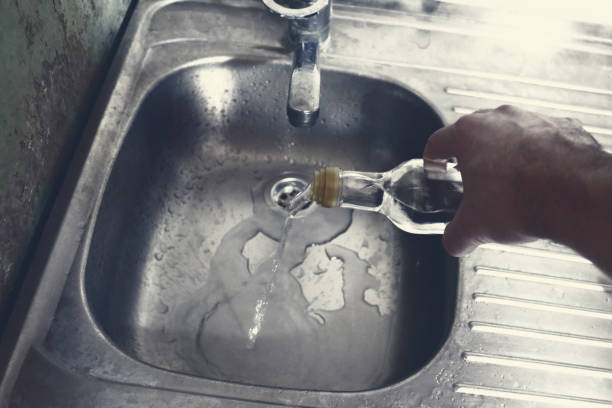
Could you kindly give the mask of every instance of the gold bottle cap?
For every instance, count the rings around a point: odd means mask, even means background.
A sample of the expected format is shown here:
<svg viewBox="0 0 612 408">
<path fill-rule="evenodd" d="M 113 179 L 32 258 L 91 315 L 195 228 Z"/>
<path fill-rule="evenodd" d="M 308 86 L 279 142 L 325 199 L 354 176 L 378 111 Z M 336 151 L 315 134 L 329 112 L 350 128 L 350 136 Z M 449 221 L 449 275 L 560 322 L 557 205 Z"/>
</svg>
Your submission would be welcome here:
<svg viewBox="0 0 612 408">
<path fill-rule="evenodd" d="M 339 204 L 339 177 L 340 169 L 336 167 L 328 167 L 315 171 L 312 186 L 311 200 L 325 207 L 337 207 Z"/>
</svg>

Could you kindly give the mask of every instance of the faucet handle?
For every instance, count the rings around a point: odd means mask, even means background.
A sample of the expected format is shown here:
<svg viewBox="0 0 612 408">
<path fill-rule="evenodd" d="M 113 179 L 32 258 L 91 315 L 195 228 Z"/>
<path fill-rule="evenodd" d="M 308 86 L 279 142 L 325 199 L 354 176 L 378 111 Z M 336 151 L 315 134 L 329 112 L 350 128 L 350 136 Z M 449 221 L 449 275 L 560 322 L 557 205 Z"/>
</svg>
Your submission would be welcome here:
<svg viewBox="0 0 612 408">
<path fill-rule="evenodd" d="M 285 6 L 276 0 L 262 0 L 264 4 L 273 12 L 286 19 L 299 19 L 308 17 L 318 13 L 328 6 L 330 0 L 312 0 L 314 1 L 304 0 L 299 2 L 307 5 L 304 7 L 298 7 L 294 8 Z"/>
</svg>

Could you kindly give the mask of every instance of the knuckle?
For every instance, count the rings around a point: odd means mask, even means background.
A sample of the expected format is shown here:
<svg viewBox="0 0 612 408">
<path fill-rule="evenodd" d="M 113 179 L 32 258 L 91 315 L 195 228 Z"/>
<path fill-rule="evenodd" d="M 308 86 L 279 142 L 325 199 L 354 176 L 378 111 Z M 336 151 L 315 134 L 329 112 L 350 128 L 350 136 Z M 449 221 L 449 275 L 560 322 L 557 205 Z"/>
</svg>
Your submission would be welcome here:
<svg viewBox="0 0 612 408">
<path fill-rule="evenodd" d="M 567 118 L 568 121 L 570 125 L 576 127 L 581 128 L 583 127 L 583 123 L 578 119 L 574 118 Z"/>
<path fill-rule="evenodd" d="M 513 114 L 517 112 L 517 108 L 511 105 L 505 104 L 503 105 L 501 105 L 496 108 L 496 111 L 507 114 Z"/>
<path fill-rule="evenodd" d="M 479 120 L 476 116 L 472 115 L 467 115 L 458 119 L 455 125 L 458 135 L 463 137 L 470 134 L 475 128 L 478 124 Z"/>
</svg>

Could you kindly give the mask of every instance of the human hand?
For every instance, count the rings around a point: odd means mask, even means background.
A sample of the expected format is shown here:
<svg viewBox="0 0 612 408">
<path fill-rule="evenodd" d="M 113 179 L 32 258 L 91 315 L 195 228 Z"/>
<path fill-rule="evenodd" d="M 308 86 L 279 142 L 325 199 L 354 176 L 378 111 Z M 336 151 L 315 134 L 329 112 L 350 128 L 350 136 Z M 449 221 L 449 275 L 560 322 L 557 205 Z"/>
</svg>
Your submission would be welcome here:
<svg viewBox="0 0 612 408">
<path fill-rule="evenodd" d="M 453 220 L 446 228 L 443 239 L 444 246 L 451 255 L 460 256 L 469 253 L 478 245 L 489 242 L 514 243 L 540 238 L 556 238 L 556 223 L 562 222 L 568 211 L 580 211 L 582 197 L 586 194 L 584 183 L 577 182 L 572 175 L 590 166 L 592 161 L 602 150 L 593 137 L 583 129 L 579 121 L 572 119 L 551 117 L 528 112 L 512 106 L 505 105 L 493 110 L 484 110 L 462 117 L 455 123 L 438 130 L 430 137 L 423 154 L 426 163 L 455 156 L 463 178 L 464 192 L 461 204 Z"/>
</svg>

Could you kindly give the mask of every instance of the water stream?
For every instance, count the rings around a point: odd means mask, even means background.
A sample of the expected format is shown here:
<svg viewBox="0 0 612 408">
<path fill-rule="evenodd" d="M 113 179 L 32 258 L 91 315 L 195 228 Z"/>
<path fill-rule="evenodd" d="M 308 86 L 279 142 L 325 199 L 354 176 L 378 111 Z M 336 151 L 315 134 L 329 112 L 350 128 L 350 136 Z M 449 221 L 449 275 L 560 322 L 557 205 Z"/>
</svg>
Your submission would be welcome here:
<svg viewBox="0 0 612 408">
<path fill-rule="evenodd" d="M 262 326 L 269 303 L 274 291 L 277 273 L 282 263 L 286 243 L 292 220 L 296 215 L 310 203 L 311 189 L 310 184 L 306 189 L 297 195 L 289 204 L 287 208 L 288 212 L 283 223 L 280 236 L 279 244 L 272 260 L 272 272 L 270 280 L 267 284 L 263 296 L 257 302 L 255 306 L 255 311 L 251 326 L 248 331 L 248 336 L 247 349 L 251 350 L 254 349 L 257 338 Z"/>
</svg>

